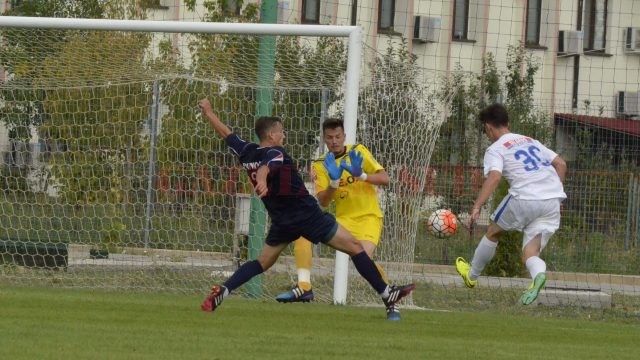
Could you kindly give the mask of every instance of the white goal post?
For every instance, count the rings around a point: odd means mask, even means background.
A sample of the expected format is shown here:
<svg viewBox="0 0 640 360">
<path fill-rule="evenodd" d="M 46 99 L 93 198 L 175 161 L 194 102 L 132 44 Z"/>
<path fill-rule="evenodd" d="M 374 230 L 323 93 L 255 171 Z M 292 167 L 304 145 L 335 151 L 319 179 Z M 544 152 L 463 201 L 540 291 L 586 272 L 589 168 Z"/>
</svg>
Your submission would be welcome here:
<svg viewBox="0 0 640 360">
<path fill-rule="evenodd" d="M 361 29 L 357 26 L 304 25 L 286 24 L 226 23 L 163 21 L 88 19 L 58 18 L 23 17 L 0 16 L 0 28 L 16 28 L 84 30 L 148 32 L 181 33 L 236 34 L 253 35 L 325 36 L 334 37 L 348 37 L 346 80 L 344 98 L 344 124 L 347 144 L 353 144 L 356 140 L 359 85 L 361 61 Z M 348 258 L 346 254 L 339 252 L 336 255 L 334 285 L 334 304 L 345 304 L 347 300 Z"/>
</svg>

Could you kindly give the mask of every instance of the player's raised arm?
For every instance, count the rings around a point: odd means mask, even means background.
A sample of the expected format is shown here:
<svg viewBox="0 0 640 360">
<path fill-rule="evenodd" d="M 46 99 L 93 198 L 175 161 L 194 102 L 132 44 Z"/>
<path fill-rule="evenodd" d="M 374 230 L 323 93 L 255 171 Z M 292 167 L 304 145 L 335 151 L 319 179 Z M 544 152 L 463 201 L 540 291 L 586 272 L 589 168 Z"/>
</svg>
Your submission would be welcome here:
<svg viewBox="0 0 640 360">
<path fill-rule="evenodd" d="M 198 105 L 202 111 L 203 115 L 207 118 L 209 122 L 217 133 L 224 139 L 232 133 L 232 132 L 218 117 L 213 111 L 212 106 L 209 100 L 205 98 L 199 101 Z"/>
</svg>

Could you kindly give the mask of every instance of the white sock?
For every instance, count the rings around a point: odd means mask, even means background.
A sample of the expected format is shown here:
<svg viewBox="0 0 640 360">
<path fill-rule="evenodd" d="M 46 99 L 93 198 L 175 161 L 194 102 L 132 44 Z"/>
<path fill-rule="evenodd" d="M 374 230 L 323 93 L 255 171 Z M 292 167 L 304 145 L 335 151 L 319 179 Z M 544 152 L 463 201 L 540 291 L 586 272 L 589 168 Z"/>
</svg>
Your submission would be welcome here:
<svg viewBox="0 0 640 360">
<path fill-rule="evenodd" d="M 380 294 L 383 299 L 385 299 L 389 297 L 389 294 L 390 286 L 387 285 L 387 286 L 383 292 L 381 293 Z"/>
<path fill-rule="evenodd" d="M 477 279 L 486 265 L 490 262 L 494 255 L 496 251 L 497 246 L 497 242 L 490 241 L 485 234 L 482 238 L 475 251 L 471 264 L 471 268 L 470 272 L 469 277 L 473 280 Z"/>
<path fill-rule="evenodd" d="M 226 287 L 224 287 L 223 298 L 224 298 L 228 296 L 230 292 L 229 291 Z"/>
<path fill-rule="evenodd" d="M 305 282 L 310 284 L 311 283 L 310 278 L 310 270 L 308 269 L 298 268 L 297 271 L 298 278 L 298 282 Z"/>
<path fill-rule="evenodd" d="M 525 264 L 527 268 L 530 273 L 532 279 L 536 279 L 534 278 L 540 273 L 542 273 L 546 271 L 546 264 L 542 259 L 537 256 L 533 256 L 527 259 Z"/>
</svg>

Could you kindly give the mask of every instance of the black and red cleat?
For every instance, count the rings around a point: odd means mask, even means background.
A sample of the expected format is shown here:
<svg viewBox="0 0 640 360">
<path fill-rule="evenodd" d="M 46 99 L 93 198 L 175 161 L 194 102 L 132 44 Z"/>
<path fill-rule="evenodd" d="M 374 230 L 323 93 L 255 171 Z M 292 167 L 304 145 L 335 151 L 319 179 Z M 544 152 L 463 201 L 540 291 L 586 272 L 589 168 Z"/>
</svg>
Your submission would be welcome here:
<svg viewBox="0 0 640 360">
<path fill-rule="evenodd" d="M 415 284 L 409 284 L 402 286 L 392 286 L 389 292 L 389 296 L 385 299 L 383 301 L 387 309 L 394 306 L 397 302 L 403 298 L 411 293 L 415 288 Z"/>
<path fill-rule="evenodd" d="M 202 311 L 208 312 L 212 312 L 223 302 L 224 295 L 226 288 L 220 285 L 214 285 L 212 288 L 210 293 L 201 305 Z"/>
</svg>

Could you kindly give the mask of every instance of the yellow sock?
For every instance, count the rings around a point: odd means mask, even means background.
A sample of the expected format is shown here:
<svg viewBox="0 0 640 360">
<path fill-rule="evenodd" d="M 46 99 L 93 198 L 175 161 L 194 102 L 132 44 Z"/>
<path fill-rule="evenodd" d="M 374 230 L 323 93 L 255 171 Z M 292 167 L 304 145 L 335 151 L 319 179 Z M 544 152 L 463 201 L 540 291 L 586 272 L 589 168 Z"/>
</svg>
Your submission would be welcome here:
<svg viewBox="0 0 640 360">
<path fill-rule="evenodd" d="M 382 267 L 379 264 L 375 263 L 376 266 L 381 275 L 382 279 L 387 283 L 389 283 L 386 273 Z"/>
<path fill-rule="evenodd" d="M 297 272 L 298 276 L 298 285 L 302 290 L 308 291 L 312 289 L 310 278 L 310 273 L 312 265 L 312 243 L 306 239 L 301 237 L 295 241 L 294 246 L 294 253 L 296 261 Z"/>
</svg>

